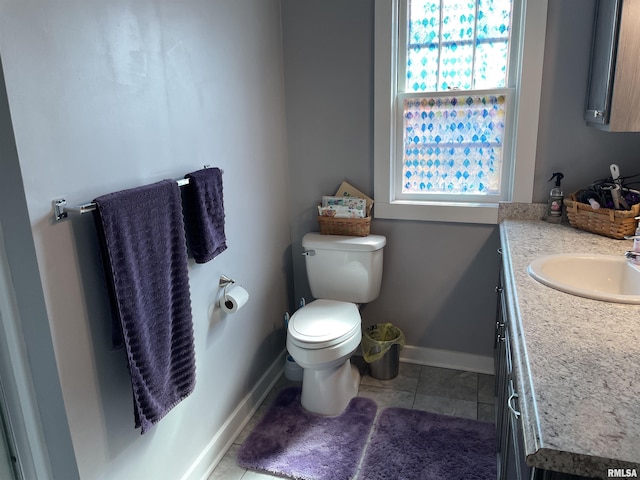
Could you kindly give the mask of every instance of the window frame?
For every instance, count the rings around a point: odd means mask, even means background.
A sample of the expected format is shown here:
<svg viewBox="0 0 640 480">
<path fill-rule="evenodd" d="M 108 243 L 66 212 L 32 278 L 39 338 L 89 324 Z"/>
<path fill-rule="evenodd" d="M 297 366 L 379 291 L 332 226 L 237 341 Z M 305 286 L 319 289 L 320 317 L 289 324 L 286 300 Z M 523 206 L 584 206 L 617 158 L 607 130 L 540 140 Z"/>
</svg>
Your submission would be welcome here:
<svg viewBox="0 0 640 480">
<path fill-rule="evenodd" d="M 460 201 L 443 201 L 404 199 L 397 198 L 395 191 L 397 162 L 396 158 L 402 142 L 401 127 L 398 122 L 402 112 L 398 112 L 397 81 L 399 6 L 400 0 L 375 0 L 374 124 L 374 188 L 375 214 L 377 218 L 490 224 L 496 224 L 498 216 L 498 202 L 464 201 L 464 196 L 460 194 Z M 515 90 L 508 113 L 512 116 L 513 126 L 511 138 L 505 139 L 510 148 L 504 152 L 505 158 L 511 165 L 507 188 L 506 201 L 531 203 L 532 199 L 542 78 L 548 0 L 515 0 L 513 22 L 519 22 L 512 41 L 520 45 L 521 53 L 510 65 L 510 75 L 515 75 Z M 517 8 L 523 8 L 523 14 L 518 14 Z"/>
</svg>

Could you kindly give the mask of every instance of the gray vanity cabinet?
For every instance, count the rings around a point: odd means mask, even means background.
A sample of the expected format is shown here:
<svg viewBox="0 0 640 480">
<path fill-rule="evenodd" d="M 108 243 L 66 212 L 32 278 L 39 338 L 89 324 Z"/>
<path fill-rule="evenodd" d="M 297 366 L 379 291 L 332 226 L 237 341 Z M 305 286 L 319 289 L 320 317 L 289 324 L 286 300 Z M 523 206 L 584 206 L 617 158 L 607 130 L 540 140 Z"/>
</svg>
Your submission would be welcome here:
<svg viewBox="0 0 640 480">
<path fill-rule="evenodd" d="M 531 476 L 531 468 L 525 464 L 524 457 L 522 422 L 519 411 L 518 399 L 512 365 L 512 358 L 509 335 L 509 325 L 503 288 L 503 275 L 501 271 L 498 287 L 495 289 L 498 294 L 498 300 L 494 347 L 494 360 L 496 376 L 495 401 L 496 413 L 497 463 L 497 480 L 529 480 Z"/>
<path fill-rule="evenodd" d="M 584 118 L 588 124 L 608 131 L 629 132 L 640 132 L 640 78 L 637 74 L 640 70 L 640 56 L 637 52 L 640 48 L 640 0 L 597 0 L 595 15 L 588 95 Z"/>
<path fill-rule="evenodd" d="M 495 329 L 494 350 L 495 385 L 494 398 L 496 426 L 497 468 L 497 480 L 590 480 L 585 477 L 531 467 L 525 463 L 525 451 L 522 418 L 520 411 L 520 399 L 518 395 L 516 376 L 513 370 L 513 354 L 511 350 L 511 342 L 509 334 L 511 327 L 507 306 L 507 296 L 504 290 L 504 271 L 501 267 L 497 289 L 497 313 Z"/>
</svg>

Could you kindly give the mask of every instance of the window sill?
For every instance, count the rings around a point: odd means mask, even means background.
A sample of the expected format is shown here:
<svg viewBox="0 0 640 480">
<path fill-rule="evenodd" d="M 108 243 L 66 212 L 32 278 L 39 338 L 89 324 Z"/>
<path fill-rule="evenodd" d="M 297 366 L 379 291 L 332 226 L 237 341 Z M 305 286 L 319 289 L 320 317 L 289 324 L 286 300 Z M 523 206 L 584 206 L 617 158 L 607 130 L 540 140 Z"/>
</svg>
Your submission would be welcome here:
<svg viewBox="0 0 640 480">
<path fill-rule="evenodd" d="M 374 205 L 374 214 L 375 218 L 442 222 L 483 224 L 496 225 L 498 221 L 498 204 L 485 204 L 473 203 L 465 204 L 440 202 L 434 203 L 404 201 L 382 202 L 376 201 Z"/>
</svg>

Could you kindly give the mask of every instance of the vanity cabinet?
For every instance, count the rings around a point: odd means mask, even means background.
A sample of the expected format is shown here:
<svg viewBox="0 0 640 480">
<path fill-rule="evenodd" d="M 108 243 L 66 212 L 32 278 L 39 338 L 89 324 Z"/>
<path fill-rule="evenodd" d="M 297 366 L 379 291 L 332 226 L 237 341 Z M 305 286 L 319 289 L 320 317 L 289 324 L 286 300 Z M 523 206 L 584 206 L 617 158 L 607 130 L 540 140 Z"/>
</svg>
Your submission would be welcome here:
<svg viewBox="0 0 640 480">
<path fill-rule="evenodd" d="M 504 271 L 501 267 L 497 289 L 497 311 L 495 328 L 494 347 L 495 386 L 494 397 L 496 428 L 497 468 L 497 480 L 590 480 L 586 477 L 531 467 L 525 462 L 525 451 L 522 418 L 520 411 L 520 400 L 517 390 L 517 383 L 513 366 L 514 357 L 511 348 L 510 331 L 511 325 L 507 307 L 507 300 L 504 288 Z M 501 248 L 498 252 L 502 255 Z"/>
<path fill-rule="evenodd" d="M 519 411 L 518 396 L 516 391 L 509 335 L 509 321 L 507 313 L 504 291 L 503 273 L 501 272 L 498 285 L 496 289 L 498 299 L 494 346 L 494 360 L 496 376 L 495 401 L 496 411 L 497 465 L 497 480 L 531 480 L 532 469 L 524 462 L 524 453 L 521 415 Z"/>
<path fill-rule="evenodd" d="M 637 53 L 640 48 L 640 0 L 597 0 L 595 15 L 587 102 L 584 118 L 589 125 L 613 132 L 640 132 L 640 78 L 637 74 L 640 70 L 640 57 Z"/>
</svg>

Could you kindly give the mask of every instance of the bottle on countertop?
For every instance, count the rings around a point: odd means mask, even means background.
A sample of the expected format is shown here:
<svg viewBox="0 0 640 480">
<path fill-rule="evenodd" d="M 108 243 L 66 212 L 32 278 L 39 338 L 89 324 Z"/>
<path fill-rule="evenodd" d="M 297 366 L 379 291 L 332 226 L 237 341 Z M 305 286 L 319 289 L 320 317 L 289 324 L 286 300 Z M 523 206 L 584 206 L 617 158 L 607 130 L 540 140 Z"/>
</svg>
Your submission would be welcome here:
<svg viewBox="0 0 640 480">
<path fill-rule="evenodd" d="M 555 185 L 550 192 L 547 208 L 547 221 L 553 223 L 560 223 L 562 218 L 563 206 L 563 201 L 564 195 L 561 186 L 561 181 L 564 176 L 561 172 L 554 173 L 549 181 L 553 181 L 555 177 Z"/>
<path fill-rule="evenodd" d="M 584 203 L 589 203 L 593 210 L 598 210 L 601 206 L 599 202 L 598 203 L 599 196 L 594 190 L 590 189 L 584 189 L 579 191 L 575 194 L 577 202 Z"/>
</svg>

